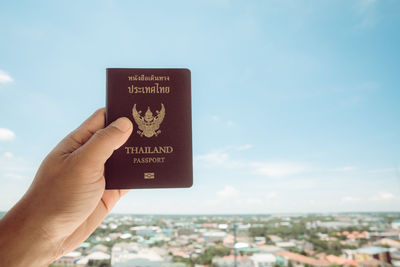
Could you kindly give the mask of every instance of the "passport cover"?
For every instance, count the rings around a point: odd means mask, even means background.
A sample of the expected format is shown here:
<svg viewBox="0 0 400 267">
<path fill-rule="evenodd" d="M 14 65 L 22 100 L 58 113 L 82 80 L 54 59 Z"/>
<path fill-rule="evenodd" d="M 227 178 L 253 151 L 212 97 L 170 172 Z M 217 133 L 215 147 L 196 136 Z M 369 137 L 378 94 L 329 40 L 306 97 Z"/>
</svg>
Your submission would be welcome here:
<svg viewBox="0 0 400 267">
<path fill-rule="evenodd" d="M 168 188 L 191 187 L 193 182 L 192 149 L 191 98 L 191 74 L 189 69 L 179 68 L 160 69 L 152 68 L 107 68 L 106 73 L 106 126 L 123 115 L 133 122 L 133 131 L 127 142 L 114 152 L 105 165 L 106 189 L 159 188 Z"/>
</svg>

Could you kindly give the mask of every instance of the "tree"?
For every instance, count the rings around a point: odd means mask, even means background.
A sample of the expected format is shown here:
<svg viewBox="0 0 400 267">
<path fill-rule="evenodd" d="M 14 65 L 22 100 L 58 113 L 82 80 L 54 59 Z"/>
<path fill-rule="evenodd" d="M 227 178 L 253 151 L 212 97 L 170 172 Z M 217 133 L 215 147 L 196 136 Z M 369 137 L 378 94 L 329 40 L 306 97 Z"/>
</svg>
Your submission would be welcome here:
<svg viewBox="0 0 400 267">
<path fill-rule="evenodd" d="M 231 253 L 231 249 L 227 247 L 210 247 L 212 248 L 208 248 L 196 259 L 196 263 L 205 265 L 206 264 L 211 264 L 213 257 L 217 256 L 221 257 L 229 255 Z"/>
</svg>

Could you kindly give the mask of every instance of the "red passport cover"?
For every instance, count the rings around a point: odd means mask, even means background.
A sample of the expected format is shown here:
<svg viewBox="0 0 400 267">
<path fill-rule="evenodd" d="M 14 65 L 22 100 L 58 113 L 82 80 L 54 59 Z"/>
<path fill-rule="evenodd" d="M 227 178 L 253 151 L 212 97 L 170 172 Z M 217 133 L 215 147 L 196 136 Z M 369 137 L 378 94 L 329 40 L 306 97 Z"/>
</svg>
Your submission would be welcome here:
<svg viewBox="0 0 400 267">
<path fill-rule="evenodd" d="M 121 116 L 129 118 L 133 124 L 133 131 L 127 142 L 114 152 L 105 165 L 106 189 L 159 188 L 168 188 L 191 187 L 193 183 L 192 148 L 191 97 L 191 74 L 189 69 L 179 68 L 162 69 L 134 68 L 107 68 L 106 73 L 106 126 Z"/>
</svg>

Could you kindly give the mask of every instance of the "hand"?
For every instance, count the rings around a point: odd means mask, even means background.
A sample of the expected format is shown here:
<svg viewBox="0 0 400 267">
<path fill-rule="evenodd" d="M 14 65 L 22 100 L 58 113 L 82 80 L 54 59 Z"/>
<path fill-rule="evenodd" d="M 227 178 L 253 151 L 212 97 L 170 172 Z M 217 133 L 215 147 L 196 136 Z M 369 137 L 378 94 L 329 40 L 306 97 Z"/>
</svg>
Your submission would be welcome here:
<svg viewBox="0 0 400 267">
<path fill-rule="evenodd" d="M 79 128 L 72 132 L 57 145 L 43 161 L 29 189 L 22 198 L 5 216 L 0 222 L 0 266 L 46 266 L 61 256 L 75 249 L 90 235 L 103 220 L 120 198 L 128 190 L 105 190 L 104 164 L 114 151 L 126 142 L 132 131 L 133 127 L 131 121 L 127 118 L 120 118 L 115 121 L 105 128 L 105 109 L 100 109 L 85 121 Z"/>
</svg>

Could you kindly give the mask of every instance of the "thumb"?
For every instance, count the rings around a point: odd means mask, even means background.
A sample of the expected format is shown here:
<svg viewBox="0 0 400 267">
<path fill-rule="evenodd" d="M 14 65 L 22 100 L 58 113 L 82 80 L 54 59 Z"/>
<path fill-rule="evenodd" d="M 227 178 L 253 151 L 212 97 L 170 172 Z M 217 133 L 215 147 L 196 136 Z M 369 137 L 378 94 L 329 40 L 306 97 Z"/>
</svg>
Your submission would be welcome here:
<svg viewBox="0 0 400 267">
<path fill-rule="evenodd" d="M 111 156 L 113 152 L 126 142 L 132 131 L 133 127 L 132 123 L 129 119 L 125 117 L 121 117 L 116 120 L 109 125 L 105 128 L 97 131 L 79 150 L 80 158 L 85 160 L 86 162 L 90 162 L 93 166 L 104 165 L 107 159 Z"/>
</svg>

